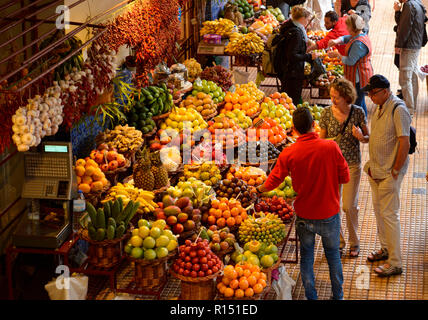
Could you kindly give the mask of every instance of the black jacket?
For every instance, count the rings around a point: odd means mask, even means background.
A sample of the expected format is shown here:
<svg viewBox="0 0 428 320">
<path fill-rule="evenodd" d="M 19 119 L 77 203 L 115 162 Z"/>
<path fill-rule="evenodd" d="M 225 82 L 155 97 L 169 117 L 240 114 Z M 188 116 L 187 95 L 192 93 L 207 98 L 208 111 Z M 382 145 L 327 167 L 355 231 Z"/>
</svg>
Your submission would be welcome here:
<svg viewBox="0 0 428 320">
<path fill-rule="evenodd" d="M 399 48 L 416 49 L 420 49 L 423 43 L 423 37 L 425 26 L 426 9 L 419 0 L 410 0 L 403 4 L 402 11 L 397 11 L 395 14 L 395 19 L 398 26 L 395 47 Z"/>
<path fill-rule="evenodd" d="M 371 16 L 371 7 L 368 1 L 369 0 L 360 0 L 355 7 L 352 7 L 350 0 L 341 0 L 341 12 L 342 16 L 346 14 L 351 10 L 355 10 L 356 14 L 362 17 L 365 23 L 365 27 L 362 32 L 368 33 L 369 29 L 369 23 Z"/>
<path fill-rule="evenodd" d="M 281 28 L 280 33 L 285 39 L 278 44 L 276 57 L 280 60 L 280 66 L 274 66 L 278 74 L 281 79 L 287 78 L 296 79 L 304 79 L 304 61 L 311 62 L 312 58 L 311 54 L 306 53 L 307 47 L 303 31 L 295 25 L 291 19 L 286 21 Z"/>
</svg>

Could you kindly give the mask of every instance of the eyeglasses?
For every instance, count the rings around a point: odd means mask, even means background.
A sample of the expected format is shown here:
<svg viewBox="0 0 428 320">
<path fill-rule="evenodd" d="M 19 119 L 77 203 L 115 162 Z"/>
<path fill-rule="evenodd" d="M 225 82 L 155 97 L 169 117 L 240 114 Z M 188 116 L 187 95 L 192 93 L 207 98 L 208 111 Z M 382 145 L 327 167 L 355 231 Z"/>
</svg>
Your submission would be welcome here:
<svg viewBox="0 0 428 320">
<path fill-rule="evenodd" d="M 373 96 L 374 96 L 380 92 L 384 90 L 385 89 L 381 89 L 375 92 L 371 92 L 373 93 L 368 92 L 368 96 L 372 97 Z"/>
</svg>

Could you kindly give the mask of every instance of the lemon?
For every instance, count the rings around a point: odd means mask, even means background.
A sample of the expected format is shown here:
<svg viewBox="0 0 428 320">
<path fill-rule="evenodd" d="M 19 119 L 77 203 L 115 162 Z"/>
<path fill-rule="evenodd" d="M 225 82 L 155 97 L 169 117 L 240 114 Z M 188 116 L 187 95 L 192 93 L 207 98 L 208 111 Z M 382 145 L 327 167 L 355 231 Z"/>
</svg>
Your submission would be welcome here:
<svg viewBox="0 0 428 320">
<path fill-rule="evenodd" d="M 137 235 L 135 235 L 131 237 L 130 242 L 132 246 L 137 247 L 141 247 L 143 243 L 143 239 Z M 137 231 L 139 230 L 137 229 L 136 229 Z"/>
<path fill-rule="evenodd" d="M 139 234 L 139 229 L 134 229 L 132 232 L 132 236 L 138 236 Z"/>
</svg>

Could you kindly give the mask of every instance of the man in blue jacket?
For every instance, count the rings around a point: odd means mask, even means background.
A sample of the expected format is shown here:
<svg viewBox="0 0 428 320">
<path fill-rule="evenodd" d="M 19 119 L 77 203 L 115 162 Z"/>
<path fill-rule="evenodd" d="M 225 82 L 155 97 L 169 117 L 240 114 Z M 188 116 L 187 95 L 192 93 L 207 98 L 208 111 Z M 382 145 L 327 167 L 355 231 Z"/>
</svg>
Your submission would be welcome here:
<svg viewBox="0 0 428 320">
<path fill-rule="evenodd" d="M 398 26 L 395 44 L 395 53 L 400 55 L 399 64 L 399 83 L 402 89 L 404 100 L 411 116 L 413 116 L 416 109 L 417 102 L 418 88 L 417 64 L 419 54 L 421 47 L 425 45 L 424 40 L 426 14 L 426 10 L 420 0 L 400 0 L 394 3 L 395 19 Z"/>
</svg>

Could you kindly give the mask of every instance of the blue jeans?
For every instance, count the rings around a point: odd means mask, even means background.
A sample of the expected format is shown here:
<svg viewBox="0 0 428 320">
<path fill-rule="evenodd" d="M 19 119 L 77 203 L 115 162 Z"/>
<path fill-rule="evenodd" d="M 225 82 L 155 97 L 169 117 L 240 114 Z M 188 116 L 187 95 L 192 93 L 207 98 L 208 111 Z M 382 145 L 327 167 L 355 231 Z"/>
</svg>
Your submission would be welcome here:
<svg viewBox="0 0 428 320">
<path fill-rule="evenodd" d="M 360 87 L 360 83 L 356 83 L 357 98 L 355 102 L 355 105 L 357 105 L 363 108 L 364 111 L 367 118 L 367 109 L 365 101 L 365 95 L 366 95 L 364 91 L 362 91 Z"/>
<path fill-rule="evenodd" d="M 318 298 L 315 286 L 315 279 L 313 267 L 314 261 L 314 256 L 315 234 L 321 235 L 322 243 L 329 267 L 333 295 L 333 299 L 338 300 L 343 299 L 343 287 L 342 289 L 343 279 L 342 266 L 339 249 L 340 243 L 340 215 L 337 214 L 329 218 L 320 220 L 310 220 L 297 217 L 296 222 L 296 227 L 300 242 L 300 252 L 301 256 L 300 267 L 303 285 L 304 285 L 306 298 L 309 300 L 315 300 Z"/>
</svg>

